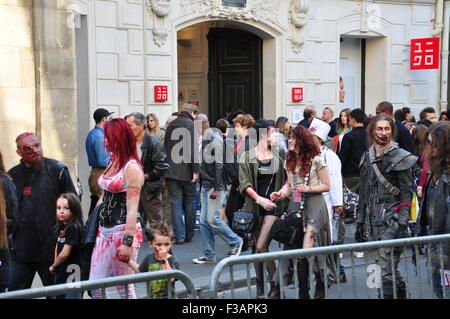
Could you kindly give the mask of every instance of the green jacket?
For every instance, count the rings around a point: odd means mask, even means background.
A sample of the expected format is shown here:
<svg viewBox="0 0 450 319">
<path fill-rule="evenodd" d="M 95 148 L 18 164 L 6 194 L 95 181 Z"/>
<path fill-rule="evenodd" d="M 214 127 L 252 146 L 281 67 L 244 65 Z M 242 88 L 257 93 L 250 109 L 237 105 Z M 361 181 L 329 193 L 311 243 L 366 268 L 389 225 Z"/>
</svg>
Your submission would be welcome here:
<svg viewBox="0 0 450 319">
<path fill-rule="evenodd" d="M 253 147 L 252 149 L 242 154 L 239 164 L 239 178 L 240 182 L 239 187 L 239 191 L 245 198 L 243 210 L 255 213 L 259 215 L 259 206 L 245 191 L 248 187 L 252 187 L 257 192 L 258 161 L 256 155 L 255 149 Z M 286 181 L 287 175 L 284 166 L 285 154 L 282 149 L 272 148 L 273 154 L 275 160 L 274 165 L 277 165 L 278 170 L 275 176 L 275 191 L 281 190 Z M 279 217 L 285 212 L 288 203 L 287 199 L 275 202 L 277 206 L 275 209 L 275 215 Z"/>
</svg>

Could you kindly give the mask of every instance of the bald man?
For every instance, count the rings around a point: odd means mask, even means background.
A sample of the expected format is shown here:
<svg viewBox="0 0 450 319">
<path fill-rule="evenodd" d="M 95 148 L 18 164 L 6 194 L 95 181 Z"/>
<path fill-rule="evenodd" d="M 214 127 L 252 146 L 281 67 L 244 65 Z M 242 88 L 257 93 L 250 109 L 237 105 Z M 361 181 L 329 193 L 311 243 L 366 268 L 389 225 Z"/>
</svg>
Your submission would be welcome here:
<svg viewBox="0 0 450 319">
<path fill-rule="evenodd" d="M 39 138 L 33 133 L 28 132 L 20 135 L 16 138 L 17 153 L 21 158 L 20 163 L 12 168 L 8 172 L 12 178 L 17 190 L 17 194 L 19 205 L 19 215 L 13 217 L 11 254 L 13 262 L 13 276 L 11 284 L 11 290 L 27 289 L 31 287 L 36 272 L 38 272 L 42 282 L 45 286 L 54 284 L 54 276 L 50 273 L 49 268 L 53 263 L 54 259 L 55 239 L 54 229 L 56 220 L 56 201 L 60 194 L 67 192 L 76 193 L 68 168 L 62 163 L 56 160 L 43 157 L 43 151 Z"/>
</svg>

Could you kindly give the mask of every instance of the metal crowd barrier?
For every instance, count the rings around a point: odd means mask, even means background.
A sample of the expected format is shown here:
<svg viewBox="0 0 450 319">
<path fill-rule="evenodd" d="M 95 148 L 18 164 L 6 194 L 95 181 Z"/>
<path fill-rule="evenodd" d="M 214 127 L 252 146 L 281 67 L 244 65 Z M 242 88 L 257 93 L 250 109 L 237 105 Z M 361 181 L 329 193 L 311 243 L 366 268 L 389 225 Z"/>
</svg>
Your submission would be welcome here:
<svg viewBox="0 0 450 319">
<path fill-rule="evenodd" d="M 450 234 L 418 237 L 350 244 L 304 249 L 287 250 L 225 258 L 218 263 L 213 271 L 210 282 L 209 295 L 213 298 L 219 298 L 218 294 L 221 283 L 219 279 L 224 270 L 229 266 L 229 275 L 230 293 L 223 298 L 240 299 L 249 298 L 253 299 L 257 296 L 253 291 L 251 270 L 253 262 L 262 262 L 264 271 L 263 284 L 267 297 L 267 276 L 266 266 L 267 262 L 278 260 L 277 270 L 274 276 L 280 285 L 281 298 L 299 298 L 298 263 L 293 261 L 293 284 L 285 285 L 286 279 L 280 264 L 302 257 L 317 256 L 323 256 L 331 254 L 341 254 L 348 257 L 343 258 L 351 272 L 351 276 L 347 276 L 347 283 L 341 283 L 339 279 L 341 258 L 337 258 L 336 271 L 337 282 L 329 287 L 327 267 L 324 268 L 325 298 L 365 299 L 384 298 L 381 275 L 380 256 L 380 249 L 393 249 L 401 246 L 405 248 L 400 258 L 398 269 L 403 276 L 406 283 L 407 298 L 420 299 L 427 298 L 435 298 L 432 289 L 431 257 L 429 247 L 430 243 L 437 244 L 440 252 L 440 259 L 441 279 L 443 279 L 444 269 L 442 243 L 450 240 Z M 244 265 L 247 274 L 246 283 L 246 288 L 234 289 L 234 268 L 241 267 L 241 272 Z M 309 265 L 309 292 L 314 291 L 313 279 L 311 265 Z M 364 263 L 354 261 L 362 259 L 355 257 L 354 252 L 364 252 Z M 395 280 L 395 273 L 393 270 L 393 287 L 394 299 L 398 297 Z M 443 298 L 449 298 L 450 287 L 447 286 L 447 293 L 444 285 L 442 285 Z M 391 252 L 391 260 L 393 265 L 393 255 Z M 373 260 L 369 264 L 369 259 Z"/>
<path fill-rule="evenodd" d="M 0 294 L 0 299 L 26 299 L 56 296 L 78 291 L 81 292 L 96 289 L 102 289 L 103 297 L 106 297 L 106 288 L 110 287 L 125 286 L 126 297 L 128 298 L 128 285 L 143 282 L 147 284 L 146 290 L 147 296 L 150 291 L 149 282 L 156 280 L 163 280 L 178 279 L 183 283 L 187 290 L 188 298 L 196 299 L 196 293 L 195 288 L 191 280 L 184 272 L 177 270 L 162 270 L 160 271 L 149 272 L 130 275 L 118 276 L 95 280 L 74 282 L 63 284 L 29 289 L 10 292 Z M 176 298 L 176 293 L 169 288 L 169 298 Z M 169 283 L 168 287 L 172 287 Z"/>
</svg>

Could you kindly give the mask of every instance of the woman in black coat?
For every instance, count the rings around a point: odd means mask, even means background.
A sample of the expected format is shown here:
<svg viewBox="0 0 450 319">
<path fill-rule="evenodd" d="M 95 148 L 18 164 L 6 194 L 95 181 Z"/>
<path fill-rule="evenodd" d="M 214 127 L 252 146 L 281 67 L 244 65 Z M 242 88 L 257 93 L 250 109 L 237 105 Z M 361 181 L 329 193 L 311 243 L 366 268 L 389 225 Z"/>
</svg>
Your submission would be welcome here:
<svg viewBox="0 0 450 319">
<path fill-rule="evenodd" d="M 428 160 L 430 164 L 431 172 L 423 193 L 424 195 L 418 219 L 422 234 L 426 234 L 433 235 L 450 233 L 450 165 L 450 122 L 446 121 L 442 121 L 435 124 L 428 128 L 427 133 Z M 440 243 L 434 243 L 430 245 L 432 271 L 433 289 L 436 296 L 441 299 L 443 298 L 443 289 L 441 282 Z M 450 243 L 447 241 L 442 243 L 442 257 L 444 264 L 444 269 L 450 272 Z M 450 286 L 445 286 L 445 297 L 450 299 Z"/>
<path fill-rule="evenodd" d="M 9 250 L 12 248 L 8 243 L 8 235 L 12 233 L 13 223 L 13 217 L 17 214 L 18 204 L 15 186 L 5 169 L 1 152 L 0 153 L 0 292 L 6 292 L 9 288 L 12 272 L 12 267 Z"/>
</svg>

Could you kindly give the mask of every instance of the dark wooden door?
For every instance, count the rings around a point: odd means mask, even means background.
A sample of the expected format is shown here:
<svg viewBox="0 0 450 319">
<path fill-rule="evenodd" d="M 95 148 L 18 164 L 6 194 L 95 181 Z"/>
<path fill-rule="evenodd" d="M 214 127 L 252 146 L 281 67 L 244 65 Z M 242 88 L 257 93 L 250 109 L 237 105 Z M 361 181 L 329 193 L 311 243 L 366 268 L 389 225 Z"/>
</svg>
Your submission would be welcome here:
<svg viewBox="0 0 450 319">
<path fill-rule="evenodd" d="M 248 32 L 239 30 L 223 28 L 211 28 L 208 34 L 209 50 L 209 72 L 208 76 L 209 92 L 209 118 L 213 126 L 220 117 L 225 115 L 228 108 L 233 107 L 242 109 L 247 113 L 252 114 L 256 120 L 261 117 L 263 101 L 262 96 L 262 39 Z"/>
</svg>

